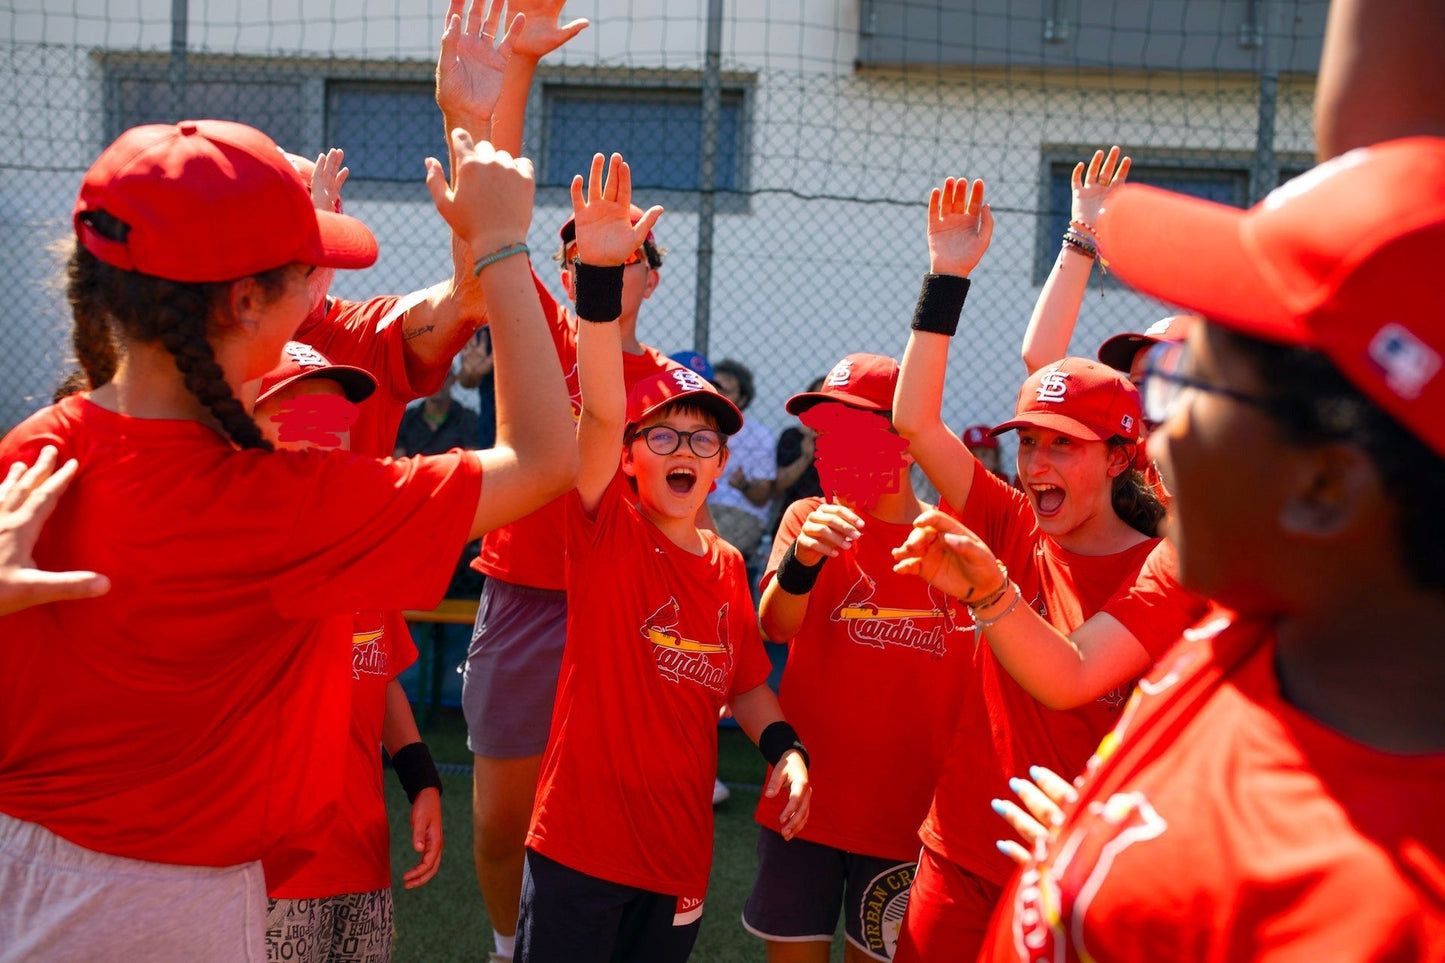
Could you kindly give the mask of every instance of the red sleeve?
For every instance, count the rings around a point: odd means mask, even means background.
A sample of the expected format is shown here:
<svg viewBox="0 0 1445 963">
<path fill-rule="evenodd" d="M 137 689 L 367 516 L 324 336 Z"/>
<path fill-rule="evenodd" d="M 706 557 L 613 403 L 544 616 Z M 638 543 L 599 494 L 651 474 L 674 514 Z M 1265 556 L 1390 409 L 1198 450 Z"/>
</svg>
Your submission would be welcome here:
<svg viewBox="0 0 1445 963">
<path fill-rule="evenodd" d="M 306 618 L 347 611 L 433 608 L 442 599 L 463 546 L 467 540 L 481 490 L 482 464 L 474 452 L 456 450 L 442 455 L 380 461 L 344 452 L 292 453 L 316 456 L 297 467 L 308 474 L 308 488 L 298 497 L 291 535 L 269 586 L 278 611 L 287 618 Z"/>
<path fill-rule="evenodd" d="M 408 624 L 399 611 L 393 610 L 382 614 L 384 631 L 389 645 L 388 663 L 390 679 L 394 679 L 416 662 L 419 654 Z"/>
<path fill-rule="evenodd" d="M 796 500 L 788 508 L 780 521 L 766 569 L 761 581 L 761 588 L 766 589 L 789 546 L 794 542 L 807 518 L 816 507 L 823 503 L 823 499 L 815 496 Z"/>
<path fill-rule="evenodd" d="M 1206 600 L 1181 586 L 1177 576 L 1177 559 L 1172 543 L 1162 538 L 1150 554 L 1135 581 L 1121 588 L 1100 610 L 1115 618 L 1129 630 L 1155 661 L 1180 638 L 1185 630 L 1202 619 L 1209 607 Z"/>
<path fill-rule="evenodd" d="M 378 392 L 397 404 L 404 405 L 433 393 L 441 386 L 449 369 L 450 359 L 421 370 L 422 374 L 414 382 L 408 372 L 404 343 L 404 329 L 401 320 L 415 295 L 403 297 L 383 296 L 360 302 L 332 299 L 331 310 L 320 320 L 304 326 L 295 338 L 316 347 L 334 363 L 361 367 L 371 372 L 378 381 Z"/>
</svg>

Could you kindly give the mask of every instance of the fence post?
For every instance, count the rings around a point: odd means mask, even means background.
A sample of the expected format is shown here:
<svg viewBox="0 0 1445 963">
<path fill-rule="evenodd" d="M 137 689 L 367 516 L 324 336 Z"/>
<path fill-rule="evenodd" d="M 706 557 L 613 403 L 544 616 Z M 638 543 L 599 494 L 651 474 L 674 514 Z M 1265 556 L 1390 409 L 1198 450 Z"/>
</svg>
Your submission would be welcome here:
<svg viewBox="0 0 1445 963">
<path fill-rule="evenodd" d="M 171 113 L 176 116 L 189 115 L 185 108 L 185 89 L 187 81 L 188 31 L 188 0 L 172 0 L 171 9 L 171 38 L 170 55 L 167 77 L 171 102 Z"/>
<path fill-rule="evenodd" d="M 1275 38 L 1271 38 L 1275 25 L 1273 0 L 1256 0 L 1253 4 L 1259 43 L 1260 73 L 1256 143 L 1249 178 L 1249 203 L 1255 204 L 1278 185 L 1278 164 L 1274 147 L 1279 79 Z"/>
<path fill-rule="evenodd" d="M 718 138 L 721 92 L 720 66 L 723 0 L 709 0 L 707 13 L 706 56 L 703 77 L 700 146 L 699 200 L 694 329 L 693 348 L 706 356 L 709 351 L 711 279 L 713 247 Z"/>
</svg>

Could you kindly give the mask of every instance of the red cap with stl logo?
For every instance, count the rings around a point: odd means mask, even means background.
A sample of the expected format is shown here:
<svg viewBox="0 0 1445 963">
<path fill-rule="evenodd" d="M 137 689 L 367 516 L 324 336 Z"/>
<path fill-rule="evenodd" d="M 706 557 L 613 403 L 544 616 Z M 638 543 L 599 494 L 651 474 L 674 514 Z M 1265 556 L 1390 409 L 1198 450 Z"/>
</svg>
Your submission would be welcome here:
<svg viewBox="0 0 1445 963">
<path fill-rule="evenodd" d="M 1137 442 L 1141 414 L 1138 391 L 1122 373 L 1101 363 L 1084 358 L 1070 357 L 1042 367 L 1027 379 L 1020 391 L 1014 418 L 992 429 L 993 436 L 1014 428 L 1031 427 L 1053 430 L 1083 440 L 1104 441 L 1116 436 Z"/>
<path fill-rule="evenodd" d="M 660 409 L 674 402 L 685 401 L 713 414 L 717 422 L 718 430 L 727 435 L 736 434 L 742 427 L 743 417 L 739 409 L 696 372 L 687 367 L 677 366 L 654 374 L 636 383 L 629 394 L 627 409 L 627 422 L 629 426 L 640 424 Z"/>
<path fill-rule="evenodd" d="M 797 415 L 820 403 L 831 401 L 874 412 L 891 412 L 899 374 L 899 365 L 893 358 L 869 353 L 853 353 L 844 358 L 831 369 L 819 391 L 799 393 L 789 398 L 785 405 L 787 412 Z"/>
</svg>

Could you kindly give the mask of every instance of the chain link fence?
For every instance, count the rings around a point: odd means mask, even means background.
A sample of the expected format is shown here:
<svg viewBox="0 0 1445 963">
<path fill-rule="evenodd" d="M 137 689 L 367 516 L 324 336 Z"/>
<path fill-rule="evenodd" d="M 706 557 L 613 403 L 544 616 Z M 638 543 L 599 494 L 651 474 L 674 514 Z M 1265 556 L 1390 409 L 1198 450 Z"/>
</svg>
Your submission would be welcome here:
<svg viewBox="0 0 1445 963">
<path fill-rule="evenodd" d="M 567 3 L 563 18 L 589 17 L 589 29 L 544 63 L 530 96 L 525 152 L 536 160 L 540 191 L 530 240 L 538 273 L 562 296 L 549 253 L 568 210 L 565 185 L 595 151 L 621 150 L 634 163 L 637 200 L 668 208 L 656 234 L 668 251 L 661 283 L 642 313 L 638 335 L 668 353 L 691 348 L 751 366 L 759 393 L 748 414 L 777 432 L 792 423 L 781 403 L 850 351 L 901 354 L 920 277 L 926 269 L 925 200 L 946 174 L 985 178 L 997 225 L 992 247 L 978 270 L 951 361 L 944 415 L 955 426 L 1006 418 L 1022 378 L 1019 341 L 1068 217 L 1068 171 L 1097 147 L 1119 142 L 1135 161 L 1135 178 L 1242 205 L 1312 164 L 1311 102 L 1327 4 L 1322 0 L 1035 0 L 598 0 Z M 446 3 L 440 0 L 0 0 L 0 223 L 0 429 L 44 405 L 68 365 L 68 314 L 54 276 L 80 175 L 107 142 L 130 124 L 208 115 L 252 123 L 298 154 L 340 146 L 348 156 L 347 211 L 367 221 L 382 243 L 377 266 L 339 278 L 334 292 L 350 298 L 414 290 L 448 273 L 447 235 L 422 186 L 422 158 L 445 151 L 430 81 Z M 1114 282 L 1094 280 L 1071 349 L 1090 356 L 1109 333 L 1141 329 L 1167 311 Z"/>
</svg>

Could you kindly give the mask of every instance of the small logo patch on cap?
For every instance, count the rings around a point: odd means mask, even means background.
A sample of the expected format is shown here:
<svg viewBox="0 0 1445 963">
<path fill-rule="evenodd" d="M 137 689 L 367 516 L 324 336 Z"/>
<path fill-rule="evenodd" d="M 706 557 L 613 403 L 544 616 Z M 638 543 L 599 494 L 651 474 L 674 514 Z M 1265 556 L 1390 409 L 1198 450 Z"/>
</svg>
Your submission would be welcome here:
<svg viewBox="0 0 1445 963">
<path fill-rule="evenodd" d="M 1132 433 L 1134 428 L 1134 419 L 1132 415 L 1126 414 L 1121 416 L 1120 423 L 1122 432 L 1127 435 Z"/>
<path fill-rule="evenodd" d="M 1067 393 L 1067 383 L 1068 373 L 1055 369 L 1044 374 L 1037 389 L 1037 397 L 1040 402 L 1058 403 L 1064 400 Z"/>
<path fill-rule="evenodd" d="M 708 386 L 700 375 L 688 368 L 676 368 L 671 371 L 672 376 L 680 391 L 693 391 L 708 390 Z"/>
<path fill-rule="evenodd" d="M 1393 322 L 1382 326 L 1371 341 L 1367 349 L 1369 358 L 1383 374 L 1386 385 L 1402 398 L 1415 398 L 1440 369 L 1442 362 L 1439 354 L 1402 325 Z"/>
<path fill-rule="evenodd" d="M 829 373 L 826 380 L 827 385 L 840 388 L 848 386 L 851 378 L 853 363 L 851 359 L 844 358 Z"/>
<path fill-rule="evenodd" d="M 295 341 L 286 343 L 284 350 L 293 362 L 299 366 L 309 368 L 321 368 L 330 366 L 328 360 L 313 347 L 307 344 Z"/>
</svg>

